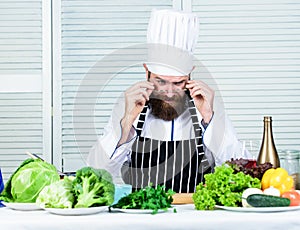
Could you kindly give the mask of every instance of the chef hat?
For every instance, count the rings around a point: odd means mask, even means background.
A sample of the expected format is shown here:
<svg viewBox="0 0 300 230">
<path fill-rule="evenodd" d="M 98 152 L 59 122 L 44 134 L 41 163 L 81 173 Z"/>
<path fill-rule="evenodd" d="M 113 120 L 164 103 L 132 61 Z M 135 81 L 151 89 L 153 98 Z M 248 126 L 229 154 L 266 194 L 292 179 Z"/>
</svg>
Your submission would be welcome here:
<svg viewBox="0 0 300 230">
<path fill-rule="evenodd" d="M 152 11 L 148 27 L 147 35 L 148 51 L 148 55 L 147 64 L 149 71 L 160 75 L 179 76 L 187 75 L 193 70 L 193 52 L 197 43 L 198 31 L 198 19 L 195 14 L 169 9 L 167 10 L 154 10 Z"/>
</svg>

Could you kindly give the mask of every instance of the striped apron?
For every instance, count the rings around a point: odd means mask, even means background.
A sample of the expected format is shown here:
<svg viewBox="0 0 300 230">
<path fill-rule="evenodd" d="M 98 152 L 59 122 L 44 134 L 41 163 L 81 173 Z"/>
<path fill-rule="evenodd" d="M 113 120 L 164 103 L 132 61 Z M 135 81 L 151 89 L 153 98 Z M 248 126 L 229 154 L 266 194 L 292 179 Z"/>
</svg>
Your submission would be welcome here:
<svg viewBox="0 0 300 230">
<path fill-rule="evenodd" d="M 126 183 L 132 184 L 133 191 L 142 188 L 151 184 L 153 186 L 164 185 L 166 190 L 171 189 L 178 193 L 190 193 L 195 191 L 197 185 L 204 180 L 204 174 L 211 172 L 212 168 L 204 154 L 202 139 L 202 131 L 197 117 L 195 105 L 190 97 L 189 102 L 189 110 L 192 120 L 195 137 L 194 139 L 178 141 L 164 141 L 147 138 L 141 136 L 141 132 L 143 127 L 148 107 L 146 104 L 140 115 L 137 127 L 137 138 L 132 147 L 131 162 L 123 165 L 122 170 L 122 174 L 123 178 Z"/>
</svg>

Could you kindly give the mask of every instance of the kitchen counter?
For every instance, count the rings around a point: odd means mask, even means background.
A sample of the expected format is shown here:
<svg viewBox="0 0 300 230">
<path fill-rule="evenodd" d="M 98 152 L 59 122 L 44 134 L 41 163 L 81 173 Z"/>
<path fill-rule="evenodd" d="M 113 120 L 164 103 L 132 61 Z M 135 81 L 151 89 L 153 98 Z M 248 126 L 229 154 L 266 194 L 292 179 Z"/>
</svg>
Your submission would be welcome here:
<svg viewBox="0 0 300 230">
<path fill-rule="evenodd" d="M 12 229 L 19 230 L 24 229 L 28 230 L 47 229 L 51 230 L 68 229 L 73 230 L 80 229 L 97 230 L 101 229 L 105 230 L 114 229 L 126 229 L 130 230 L 137 229 L 141 230 L 154 229 L 186 229 L 190 230 L 195 229 L 219 229 L 226 229 L 231 230 L 236 229 L 251 230 L 258 229 L 287 230 L 300 230 L 300 210 L 277 212 L 241 212 L 221 210 L 205 211 L 198 211 L 194 209 L 194 205 L 174 205 L 178 213 L 174 213 L 172 208 L 168 212 L 160 213 L 155 215 L 147 214 L 133 214 L 118 212 L 110 212 L 106 211 L 90 215 L 70 216 L 56 215 L 43 210 L 31 211 L 18 211 L 10 209 L 6 207 L 0 209 L 0 230 Z"/>
</svg>

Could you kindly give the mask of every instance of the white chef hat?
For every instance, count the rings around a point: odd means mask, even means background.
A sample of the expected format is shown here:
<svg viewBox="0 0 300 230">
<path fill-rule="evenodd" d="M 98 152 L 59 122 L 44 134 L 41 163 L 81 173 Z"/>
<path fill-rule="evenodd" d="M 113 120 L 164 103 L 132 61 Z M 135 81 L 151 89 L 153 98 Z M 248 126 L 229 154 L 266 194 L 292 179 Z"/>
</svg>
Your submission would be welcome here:
<svg viewBox="0 0 300 230">
<path fill-rule="evenodd" d="M 179 76 L 187 75 L 193 70 L 193 52 L 197 42 L 199 25 L 197 16 L 195 14 L 171 9 L 166 10 L 153 10 L 149 21 L 147 35 L 148 51 L 147 64 L 149 71 L 160 75 Z"/>
</svg>

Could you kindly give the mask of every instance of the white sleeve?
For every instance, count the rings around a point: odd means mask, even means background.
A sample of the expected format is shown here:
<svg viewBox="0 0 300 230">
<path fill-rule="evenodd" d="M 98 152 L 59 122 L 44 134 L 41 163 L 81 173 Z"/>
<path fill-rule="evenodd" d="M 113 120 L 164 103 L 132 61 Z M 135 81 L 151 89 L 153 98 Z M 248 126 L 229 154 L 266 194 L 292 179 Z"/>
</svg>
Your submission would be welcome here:
<svg viewBox="0 0 300 230">
<path fill-rule="evenodd" d="M 232 158 L 250 158 L 251 156 L 247 150 L 243 151 L 242 144 L 239 140 L 232 124 L 230 120 L 226 114 L 224 109 L 222 107 L 214 111 L 213 117 L 210 123 L 204 132 L 203 137 L 204 143 L 207 148 L 211 151 L 215 159 L 215 164 L 220 165 L 226 161 Z"/>
<path fill-rule="evenodd" d="M 89 152 L 87 160 L 87 164 L 92 167 L 105 169 L 110 172 L 115 180 L 117 180 L 121 177 L 120 172 L 122 166 L 124 162 L 130 159 L 131 148 L 136 136 L 136 130 L 132 127 L 129 137 L 127 142 L 117 147 L 117 145 L 121 137 L 122 129 L 120 123 L 124 113 L 124 100 L 120 99 L 117 103 L 110 118 L 108 123 L 105 128 L 102 136 L 98 138 L 96 142 L 92 147 Z"/>
</svg>

